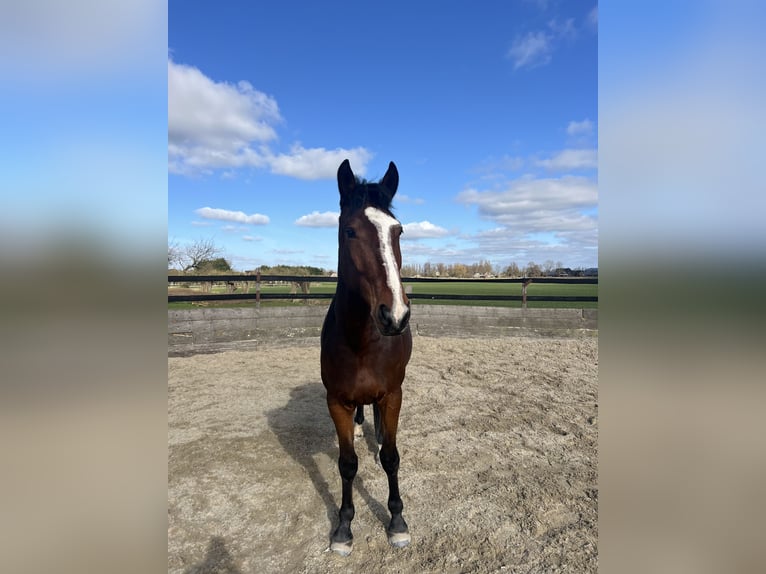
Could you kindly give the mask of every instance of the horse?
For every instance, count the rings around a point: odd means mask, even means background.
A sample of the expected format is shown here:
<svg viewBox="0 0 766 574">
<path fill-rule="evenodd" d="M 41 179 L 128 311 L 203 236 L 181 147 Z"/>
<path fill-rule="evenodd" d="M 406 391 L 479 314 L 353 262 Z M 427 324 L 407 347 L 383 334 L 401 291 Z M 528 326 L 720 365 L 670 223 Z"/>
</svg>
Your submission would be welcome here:
<svg viewBox="0 0 766 574">
<path fill-rule="evenodd" d="M 402 261 L 400 247 L 401 225 L 391 212 L 391 202 L 398 188 L 399 176 L 395 164 L 391 162 L 383 178 L 376 184 L 355 177 L 347 158 L 338 168 L 337 179 L 341 207 L 338 232 L 338 274 L 336 291 L 325 318 L 321 333 L 321 377 L 326 390 L 327 406 L 337 433 L 339 448 L 338 466 L 342 487 L 342 500 L 339 511 L 339 523 L 330 536 L 330 549 L 344 557 L 351 553 L 353 542 L 351 525 L 355 512 L 352 497 L 352 485 L 358 469 L 358 459 L 354 447 L 355 425 L 363 421 L 363 406 L 372 404 L 379 462 L 387 475 L 389 488 L 388 507 L 392 517 L 386 531 L 390 545 L 405 548 L 411 541 L 408 525 L 402 515 L 403 505 L 399 492 L 398 473 L 400 459 L 396 444 L 397 427 L 402 400 L 402 384 L 412 349 L 412 335 L 409 327 L 410 303 L 401 283 L 400 269 Z"/>
</svg>

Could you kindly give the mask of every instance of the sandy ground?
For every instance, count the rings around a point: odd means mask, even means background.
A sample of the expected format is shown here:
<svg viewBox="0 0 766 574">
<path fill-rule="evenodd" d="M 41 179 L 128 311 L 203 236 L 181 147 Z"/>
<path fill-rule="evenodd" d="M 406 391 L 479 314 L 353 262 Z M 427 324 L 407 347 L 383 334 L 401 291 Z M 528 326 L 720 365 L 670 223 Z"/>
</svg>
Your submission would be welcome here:
<svg viewBox="0 0 766 574">
<path fill-rule="evenodd" d="M 407 371 L 398 440 L 401 458 L 400 487 L 413 544 L 401 550 L 387 545 L 387 488 L 385 473 L 375 463 L 371 408 L 366 410 L 365 437 L 356 442 L 360 463 L 355 485 L 354 551 L 346 559 L 327 551 L 340 497 L 336 441 L 319 374 L 319 344 L 169 358 L 168 405 L 168 571 L 173 573 L 380 572 L 597 572 L 598 345 L 596 339 L 466 339 L 415 337 L 413 356 Z"/>
</svg>

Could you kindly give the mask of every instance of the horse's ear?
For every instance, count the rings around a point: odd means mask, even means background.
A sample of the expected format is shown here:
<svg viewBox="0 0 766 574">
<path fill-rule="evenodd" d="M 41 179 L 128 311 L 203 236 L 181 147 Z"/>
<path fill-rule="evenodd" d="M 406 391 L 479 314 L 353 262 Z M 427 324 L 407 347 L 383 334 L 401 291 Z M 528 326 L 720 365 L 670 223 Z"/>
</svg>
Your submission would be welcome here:
<svg viewBox="0 0 766 574">
<path fill-rule="evenodd" d="M 391 193 L 391 197 L 393 197 L 397 190 L 399 181 L 399 176 L 398 171 L 394 163 L 390 162 L 388 169 L 386 173 L 380 182 L 380 184 L 386 187 Z"/>
<path fill-rule="evenodd" d="M 343 203 L 344 198 L 349 197 L 351 193 L 356 187 L 356 178 L 350 166 L 349 160 L 345 159 L 340 166 L 337 173 L 338 186 L 342 201 Z"/>
</svg>

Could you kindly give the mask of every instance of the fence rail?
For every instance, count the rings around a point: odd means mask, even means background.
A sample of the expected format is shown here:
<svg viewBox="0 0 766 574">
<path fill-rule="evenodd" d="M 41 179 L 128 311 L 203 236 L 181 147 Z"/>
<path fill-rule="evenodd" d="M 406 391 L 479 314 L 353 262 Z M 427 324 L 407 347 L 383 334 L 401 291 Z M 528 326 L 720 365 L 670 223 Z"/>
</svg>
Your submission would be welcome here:
<svg viewBox="0 0 766 574">
<path fill-rule="evenodd" d="M 337 277 L 323 276 L 305 276 L 253 274 L 253 275 L 231 274 L 227 275 L 168 275 L 168 283 L 220 282 L 256 282 L 260 276 L 260 282 L 328 282 L 337 283 Z M 557 284 L 598 284 L 598 277 L 584 277 L 580 278 L 568 277 L 504 278 L 488 278 L 484 279 L 464 278 L 436 278 L 414 277 L 403 277 L 401 282 L 408 283 L 463 283 L 467 282 L 486 283 L 523 283 L 527 282 Z"/>
<path fill-rule="evenodd" d="M 332 299 L 334 293 L 261 293 L 261 284 L 277 282 L 282 283 L 337 283 L 337 277 L 318 276 L 262 275 L 258 273 L 254 275 L 231 274 L 227 275 L 168 275 L 168 283 L 255 283 L 256 293 L 213 293 L 174 295 L 168 295 L 168 302 L 238 301 L 253 300 L 258 304 L 263 300 L 312 299 Z M 598 302 L 598 296 L 543 296 L 527 295 L 527 288 L 531 283 L 544 284 L 598 284 L 598 278 L 590 277 L 579 278 L 565 277 L 507 278 L 469 279 L 408 277 L 402 279 L 403 283 L 465 283 L 474 282 L 478 284 L 495 283 L 519 283 L 522 287 L 522 295 L 442 294 L 408 293 L 409 299 L 436 300 L 488 301 L 522 301 L 522 307 L 526 307 L 527 301 L 551 302 Z"/>
</svg>

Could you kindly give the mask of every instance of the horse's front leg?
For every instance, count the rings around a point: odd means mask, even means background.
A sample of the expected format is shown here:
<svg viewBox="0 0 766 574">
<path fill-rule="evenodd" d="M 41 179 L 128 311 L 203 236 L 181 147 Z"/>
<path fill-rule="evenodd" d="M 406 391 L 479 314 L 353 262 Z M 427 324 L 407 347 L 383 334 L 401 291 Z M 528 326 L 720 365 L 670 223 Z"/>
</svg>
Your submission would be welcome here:
<svg viewBox="0 0 766 574">
<path fill-rule="evenodd" d="M 331 402 L 328 398 L 328 405 L 331 417 L 335 425 L 339 443 L 339 458 L 338 463 L 339 471 L 342 481 L 342 500 L 339 512 L 339 524 L 332 534 L 330 549 L 343 556 L 349 555 L 352 551 L 353 537 L 351 530 L 351 522 L 355 516 L 355 511 L 352 499 L 352 486 L 358 467 L 358 459 L 353 446 L 354 438 L 354 423 L 353 419 L 354 409 L 341 404 Z"/>
<path fill-rule="evenodd" d="M 387 529 L 388 539 L 393 546 L 400 547 L 407 546 L 411 540 L 407 524 L 403 517 L 403 503 L 400 496 L 398 481 L 398 473 L 400 457 L 396 445 L 396 438 L 401 401 L 401 391 L 395 394 L 389 394 L 379 403 L 382 445 L 379 456 L 380 462 L 388 477 L 389 491 L 388 508 L 391 514 L 391 520 Z"/>
</svg>

